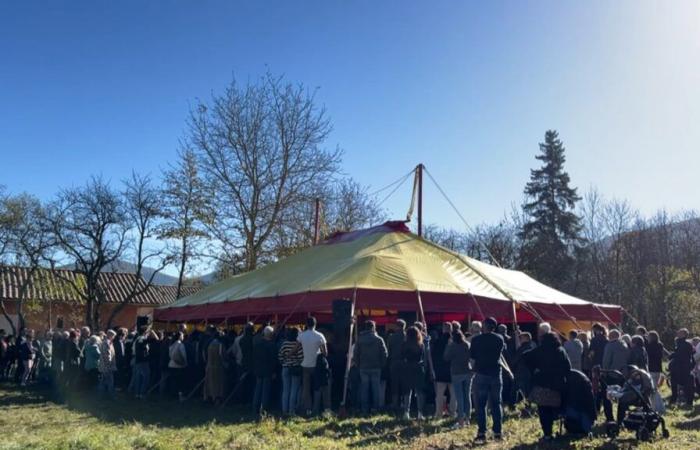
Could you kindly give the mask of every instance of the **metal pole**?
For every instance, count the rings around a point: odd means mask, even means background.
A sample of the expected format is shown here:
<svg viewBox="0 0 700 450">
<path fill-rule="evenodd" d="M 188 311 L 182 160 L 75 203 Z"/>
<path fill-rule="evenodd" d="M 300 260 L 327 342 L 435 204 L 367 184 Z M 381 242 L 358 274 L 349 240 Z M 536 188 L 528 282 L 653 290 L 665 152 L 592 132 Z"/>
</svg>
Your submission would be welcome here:
<svg viewBox="0 0 700 450">
<path fill-rule="evenodd" d="M 348 348 L 346 356 L 346 364 L 344 376 L 342 399 L 340 406 L 342 415 L 346 413 L 347 392 L 349 380 L 350 368 L 352 361 L 352 354 L 351 352 L 353 336 L 353 331 L 357 328 L 355 325 L 356 318 L 355 317 L 355 310 L 357 294 L 357 287 L 355 287 L 353 291 L 351 307 L 351 320 L 348 341 Z"/>
<path fill-rule="evenodd" d="M 422 191 L 423 185 L 423 165 L 422 163 L 417 166 L 418 184 L 418 236 L 422 236 L 422 225 L 423 213 L 422 209 L 423 197 Z"/>
</svg>

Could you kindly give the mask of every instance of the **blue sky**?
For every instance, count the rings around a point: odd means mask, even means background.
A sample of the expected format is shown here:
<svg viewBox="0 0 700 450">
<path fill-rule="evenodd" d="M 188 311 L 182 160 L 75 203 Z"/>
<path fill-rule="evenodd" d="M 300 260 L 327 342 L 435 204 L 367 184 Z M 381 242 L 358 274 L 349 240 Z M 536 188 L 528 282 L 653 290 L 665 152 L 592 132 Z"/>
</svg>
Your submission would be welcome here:
<svg viewBox="0 0 700 450">
<path fill-rule="evenodd" d="M 595 185 L 608 197 L 626 198 L 646 214 L 662 207 L 672 210 L 700 208 L 698 177 L 700 154 L 700 2 L 593 1 L 429 2 L 419 1 L 197 1 L 142 2 L 70 1 L 34 2 L 0 2 L 0 182 L 15 192 L 25 190 L 49 199 L 59 187 L 83 183 L 90 174 L 101 174 L 117 183 L 135 169 L 156 174 L 174 155 L 191 102 L 224 88 L 234 74 L 241 80 L 254 79 L 268 69 L 318 89 L 318 99 L 326 106 L 335 126 L 327 146 L 344 148 L 344 172 L 378 189 L 422 162 L 438 178 L 471 224 L 497 221 L 514 201 L 518 203 L 545 129 L 557 129 L 566 146 L 572 183 L 583 191 Z M 426 222 L 461 228 L 459 220 L 430 184 L 426 188 Z M 409 203 L 409 184 L 386 203 L 394 217 L 403 217 Z"/>
</svg>

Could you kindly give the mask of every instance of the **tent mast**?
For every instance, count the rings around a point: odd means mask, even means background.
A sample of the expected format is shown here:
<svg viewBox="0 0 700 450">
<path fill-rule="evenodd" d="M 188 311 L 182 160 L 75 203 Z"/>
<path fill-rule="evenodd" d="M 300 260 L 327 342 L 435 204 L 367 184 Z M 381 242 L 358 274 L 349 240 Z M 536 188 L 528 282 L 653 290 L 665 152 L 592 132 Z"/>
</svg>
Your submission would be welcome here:
<svg viewBox="0 0 700 450">
<path fill-rule="evenodd" d="M 418 187 L 418 220 L 417 225 L 418 236 L 422 236 L 422 225 L 423 213 L 422 209 L 423 203 L 423 193 L 422 195 L 423 187 L 423 170 L 424 166 L 421 162 L 416 168 L 417 179 Z"/>
</svg>

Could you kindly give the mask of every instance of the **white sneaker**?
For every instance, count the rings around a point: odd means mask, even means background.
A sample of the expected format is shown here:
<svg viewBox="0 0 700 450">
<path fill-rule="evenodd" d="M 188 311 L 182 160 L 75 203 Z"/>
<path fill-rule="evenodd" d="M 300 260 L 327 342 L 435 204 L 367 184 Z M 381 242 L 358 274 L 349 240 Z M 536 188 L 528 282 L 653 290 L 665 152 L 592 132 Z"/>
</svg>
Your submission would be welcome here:
<svg viewBox="0 0 700 450">
<path fill-rule="evenodd" d="M 425 418 L 422 413 L 418 413 L 417 418 L 417 420 L 421 421 L 425 420 Z"/>
</svg>

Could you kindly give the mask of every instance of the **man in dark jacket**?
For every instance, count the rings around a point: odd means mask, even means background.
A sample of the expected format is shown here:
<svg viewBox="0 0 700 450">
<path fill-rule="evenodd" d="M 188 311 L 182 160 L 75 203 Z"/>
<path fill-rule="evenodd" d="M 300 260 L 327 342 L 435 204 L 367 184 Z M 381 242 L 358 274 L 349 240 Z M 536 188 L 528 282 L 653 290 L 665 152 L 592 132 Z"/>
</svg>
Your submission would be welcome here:
<svg viewBox="0 0 700 450">
<path fill-rule="evenodd" d="M 493 421 L 493 426 L 494 437 L 499 441 L 502 437 L 502 416 L 501 401 L 502 391 L 501 360 L 505 345 L 503 338 L 495 332 L 498 322 L 493 318 L 489 318 L 484 321 L 484 332 L 472 338 L 471 345 L 471 355 L 474 362 L 474 370 L 476 374 L 474 380 L 474 389 L 476 393 L 477 405 L 477 420 L 478 424 L 477 441 L 484 441 L 486 433 L 486 416 L 487 404 L 489 404 Z"/>
<path fill-rule="evenodd" d="M 127 328 L 121 328 L 117 330 L 117 333 L 113 343 L 115 354 L 115 365 L 116 363 L 115 382 L 116 386 L 122 389 L 128 387 L 130 372 L 129 368 L 130 366 L 130 361 L 128 347 L 126 340 L 128 332 Z"/>
<path fill-rule="evenodd" d="M 406 336 L 406 322 L 399 318 L 396 322 L 396 331 L 387 338 L 389 375 L 389 379 L 391 392 L 391 405 L 392 409 L 397 409 L 400 405 L 401 387 L 400 383 L 402 362 L 401 352 Z"/>
<path fill-rule="evenodd" d="M 592 329 L 593 331 L 593 337 L 590 343 L 589 353 L 591 356 L 592 362 L 592 366 L 602 366 L 603 361 L 603 357 L 605 349 L 608 343 L 608 339 L 606 334 L 605 329 L 601 324 L 595 323 Z"/>
<path fill-rule="evenodd" d="M 369 320 L 364 323 L 364 331 L 360 333 L 357 341 L 354 347 L 353 356 L 354 364 L 358 367 L 361 381 L 361 401 L 362 411 L 366 414 L 370 412 L 370 400 L 369 391 L 372 390 L 372 407 L 376 412 L 380 407 L 381 373 L 387 359 L 388 353 L 384 341 L 376 332 L 376 325 L 374 321 Z"/>
<path fill-rule="evenodd" d="M 252 367 L 253 373 L 256 378 L 256 382 L 253 400 L 253 413 L 259 415 L 268 410 L 271 390 L 272 380 L 275 374 L 278 360 L 277 357 L 277 349 L 274 340 L 274 329 L 267 325 L 262 332 L 262 338 L 254 340 Z"/>
<path fill-rule="evenodd" d="M 694 396 L 694 392 L 693 379 L 691 374 L 694 364 L 694 350 L 691 344 L 687 341 L 689 332 L 685 328 L 678 331 L 674 351 L 670 356 L 669 371 L 670 370 L 672 394 L 669 400 L 672 403 L 679 401 L 679 392 L 682 387 L 685 396 L 685 400 L 688 405 L 692 405 Z"/>
</svg>

